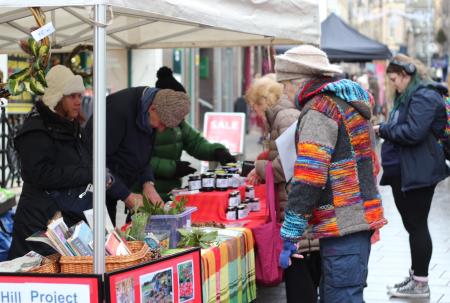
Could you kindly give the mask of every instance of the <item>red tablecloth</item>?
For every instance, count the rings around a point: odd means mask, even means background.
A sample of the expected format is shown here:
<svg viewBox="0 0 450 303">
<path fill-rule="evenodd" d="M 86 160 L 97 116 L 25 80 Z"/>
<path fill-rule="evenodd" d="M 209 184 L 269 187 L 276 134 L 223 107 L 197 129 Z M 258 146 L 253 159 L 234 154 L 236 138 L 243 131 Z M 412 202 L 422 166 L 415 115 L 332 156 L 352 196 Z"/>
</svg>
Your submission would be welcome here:
<svg viewBox="0 0 450 303">
<path fill-rule="evenodd" d="M 268 210 L 266 206 L 265 185 L 261 185 L 255 186 L 255 196 L 260 199 L 260 211 L 256 212 L 250 212 L 247 217 L 237 220 L 226 220 L 226 209 L 228 206 L 228 201 L 229 193 L 233 190 L 224 191 L 202 192 L 197 194 L 187 195 L 183 195 L 188 199 L 187 206 L 194 206 L 198 209 L 192 214 L 191 221 L 197 223 L 206 222 L 210 222 L 212 221 L 226 224 L 239 222 L 244 223 L 244 227 L 251 228 L 266 223 L 268 216 Z M 243 186 L 239 188 L 241 195 L 241 199 L 244 199 L 245 187 Z"/>
</svg>

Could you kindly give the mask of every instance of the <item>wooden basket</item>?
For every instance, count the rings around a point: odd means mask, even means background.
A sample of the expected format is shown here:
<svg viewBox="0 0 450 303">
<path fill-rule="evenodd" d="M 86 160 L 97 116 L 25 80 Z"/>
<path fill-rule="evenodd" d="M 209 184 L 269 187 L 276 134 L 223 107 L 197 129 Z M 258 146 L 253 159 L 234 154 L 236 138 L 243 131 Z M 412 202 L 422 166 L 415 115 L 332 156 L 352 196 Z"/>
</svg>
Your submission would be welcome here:
<svg viewBox="0 0 450 303">
<path fill-rule="evenodd" d="M 59 262 L 58 263 L 60 256 L 59 254 L 52 254 L 52 255 L 45 257 L 42 261 L 40 266 L 29 271 L 27 272 L 34 273 L 60 273 L 60 269 Z"/>
<path fill-rule="evenodd" d="M 126 256 L 105 256 L 105 262 L 106 272 L 109 272 L 133 266 L 151 260 L 155 258 L 146 243 L 142 241 L 129 241 L 127 244 L 133 254 Z M 61 273 L 65 273 L 86 274 L 93 273 L 93 256 L 61 256 L 59 261 Z"/>
</svg>

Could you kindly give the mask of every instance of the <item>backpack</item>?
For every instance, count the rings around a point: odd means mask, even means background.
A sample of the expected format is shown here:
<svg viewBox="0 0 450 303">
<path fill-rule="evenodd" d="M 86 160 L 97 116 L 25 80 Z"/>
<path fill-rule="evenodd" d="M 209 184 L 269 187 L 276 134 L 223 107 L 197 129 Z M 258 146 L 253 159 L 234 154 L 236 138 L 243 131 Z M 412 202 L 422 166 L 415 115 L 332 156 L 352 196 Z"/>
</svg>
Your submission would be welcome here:
<svg viewBox="0 0 450 303">
<path fill-rule="evenodd" d="M 444 154 L 446 160 L 450 160 L 450 97 L 448 97 L 444 99 L 447 117 L 447 121 L 444 136 L 440 141 L 443 147 Z"/>
</svg>

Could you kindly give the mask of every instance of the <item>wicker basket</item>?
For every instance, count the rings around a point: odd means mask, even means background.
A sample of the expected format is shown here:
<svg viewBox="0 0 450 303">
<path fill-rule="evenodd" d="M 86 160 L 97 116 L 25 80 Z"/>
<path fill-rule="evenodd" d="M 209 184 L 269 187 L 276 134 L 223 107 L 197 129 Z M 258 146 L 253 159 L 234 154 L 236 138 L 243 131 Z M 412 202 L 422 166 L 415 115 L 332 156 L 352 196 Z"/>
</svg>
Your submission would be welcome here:
<svg viewBox="0 0 450 303">
<path fill-rule="evenodd" d="M 52 255 L 45 257 L 42 261 L 40 266 L 29 271 L 27 272 L 34 273 L 60 273 L 60 267 L 58 262 L 61 255 L 57 254 L 52 254 Z"/>
<path fill-rule="evenodd" d="M 144 241 L 131 241 L 127 243 L 132 253 L 127 256 L 106 256 L 105 261 L 106 271 L 109 272 L 133 266 L 153 259 L 156 257 L 151 253 L 150 249 Z M 61 270 L 61 273 L 65 273 L 86 274 L 93 273 L 93 256 L 61 256 L 59 261 Z"/>
</svg>

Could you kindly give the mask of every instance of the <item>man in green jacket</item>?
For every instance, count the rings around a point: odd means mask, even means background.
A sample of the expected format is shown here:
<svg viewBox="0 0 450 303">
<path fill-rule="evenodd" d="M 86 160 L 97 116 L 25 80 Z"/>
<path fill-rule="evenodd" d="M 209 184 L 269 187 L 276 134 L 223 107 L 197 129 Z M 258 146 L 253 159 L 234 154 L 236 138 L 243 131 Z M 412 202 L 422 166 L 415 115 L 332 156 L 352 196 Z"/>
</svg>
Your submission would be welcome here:
<svg viewBox="0 0 450 303">
<path fill-rule="evenodd" d="M 183 149 L 194 158 L 205 161 L 216 161 L 223 164 L 237 161 L 230 153 L 226 147 L 218 143 L 211 143 L 204 138 L 200 132 L 195 129 L 186 121 L 182 121 L 177 127 L 167 129 L 156 134 L 155 142 L 153 148 L 153 152 L 150 163 L 154 173 L 155 179 L 155 186 L 161 197 L 165 201 L 169 200 L 169 193 L 172 189 L 181 187 L 182 182 L 181 178 L 193 173 L 197 170 L 190 166 L 189 162 L 180 160 Z M 157 80 L 155 86 L 160 89 L 169 88 L 177 91 L 186 92 L 184 88 L 174 77 L 171 69 L 164 66 L 159 69 L 157 73 Z"/>
</svg>

